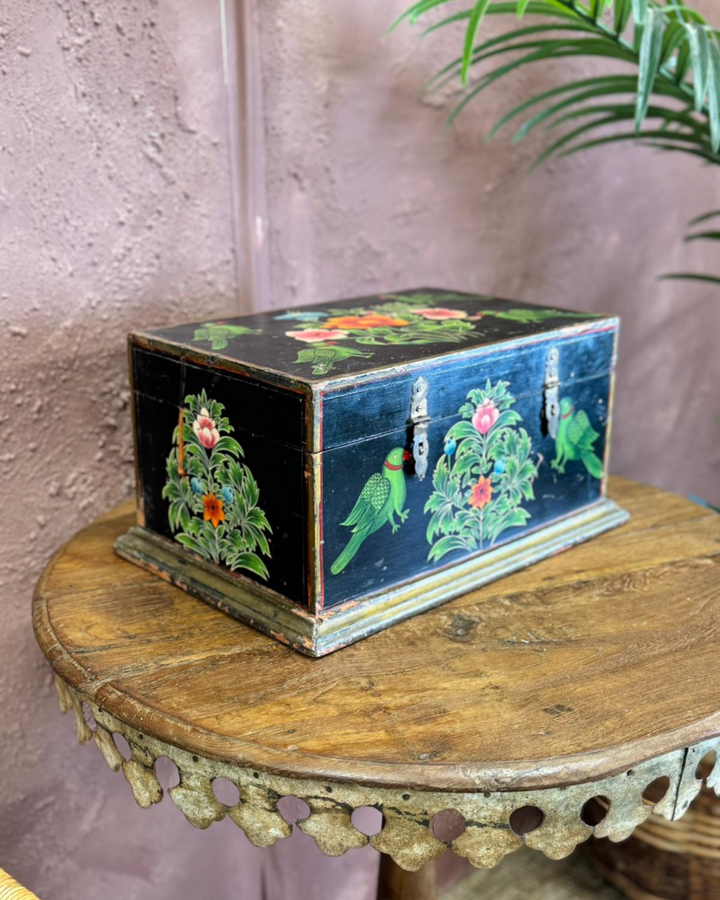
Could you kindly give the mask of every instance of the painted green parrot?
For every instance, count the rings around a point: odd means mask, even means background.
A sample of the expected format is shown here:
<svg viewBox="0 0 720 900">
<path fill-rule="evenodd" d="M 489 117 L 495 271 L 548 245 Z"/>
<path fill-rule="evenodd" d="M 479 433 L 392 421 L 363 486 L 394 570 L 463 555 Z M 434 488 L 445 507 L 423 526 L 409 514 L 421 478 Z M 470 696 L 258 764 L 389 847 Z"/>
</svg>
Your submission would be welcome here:
<svg viewBox="0 0 720 900">
<path fill-rule="evenodd" d="M 599 435 L 592 427 L 587 413 L 582 410 L 576 412 L 572 399 L 566 397 L 561 400 L 560 407 L 560 420 L 556 437 L 556 457 L 551 463 L 551 467 L 561 473 L 565 473 L 565 466 L 568 461 L 581 460 L 589 473 L 596 478 L 601 478 L 603 474 L 603 463 L 593 450 L 593 446 Z"/>
<path fill-rule="evenodd" d="M 386 457 L 382 472 L 373 474 L 367 481 L 349 516 L 341 525 L 352 528 L 352 535 L 346 547 L 331 566 L 331 572 L 336 575 L 343 571 L 367 537 L 380 529 L 388 521 L 394 534 L 401 525 L 394 520 L 395 513 L 403 524 L 407 518 L 409 511 L 403 509 L 406 498 L 406 483 L 402 462 L 410 456 L 401 448 L 394 448 Z"/>
</svg>

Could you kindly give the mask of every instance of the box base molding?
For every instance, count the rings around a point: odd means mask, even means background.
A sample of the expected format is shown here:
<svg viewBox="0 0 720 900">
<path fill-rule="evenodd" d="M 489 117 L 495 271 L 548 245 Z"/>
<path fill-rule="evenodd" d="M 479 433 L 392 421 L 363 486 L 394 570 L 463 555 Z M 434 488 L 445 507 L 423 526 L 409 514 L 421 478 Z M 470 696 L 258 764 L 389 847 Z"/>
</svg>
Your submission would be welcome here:
<svg viewBox="0 0 720 900">
<path fill-rule="evenodd" d="M 630 515 L 612 500 L 604 499 L 599 502 L 522 538 L 369 597 L 339 605 L 316 616 L 281 596 L 242 577 L 228 574 L 177 544 L 140 526 L 134 526 L 116 541 L 114 548 L 119 556 L 145 569 L 300 652 L 311 657 L 321 657 L 408 618 L 572 547 L 626 522 Z"/>
</svg>

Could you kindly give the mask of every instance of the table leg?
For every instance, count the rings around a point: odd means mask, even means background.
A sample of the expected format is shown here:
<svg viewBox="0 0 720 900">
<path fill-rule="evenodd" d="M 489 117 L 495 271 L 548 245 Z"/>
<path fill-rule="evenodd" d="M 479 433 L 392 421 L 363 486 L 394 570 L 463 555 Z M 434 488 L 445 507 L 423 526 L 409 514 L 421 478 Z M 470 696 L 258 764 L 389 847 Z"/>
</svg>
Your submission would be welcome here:
<svg viewBox="0 0 720 900">
<path fill-rule="evenodd" d="M 390 856 L 381 853 L 377 900 L 437 900 L 435 866 L 434 861 L 427 863 L 417 872 L 408 872 L 399 867 Z"/>
</svg>

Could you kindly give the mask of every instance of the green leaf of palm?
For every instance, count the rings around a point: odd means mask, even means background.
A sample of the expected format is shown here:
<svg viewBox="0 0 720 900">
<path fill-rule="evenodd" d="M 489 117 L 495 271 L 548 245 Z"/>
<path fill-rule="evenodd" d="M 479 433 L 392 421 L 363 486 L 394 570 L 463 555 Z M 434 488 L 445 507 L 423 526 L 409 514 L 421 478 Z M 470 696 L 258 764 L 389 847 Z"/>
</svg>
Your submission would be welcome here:
<svg viewBox="0 0 720 900">
<path fill-rule="evenodd" d="M 709 44 L 709 74 L 708 78 L 709 100 L 709 115 L 712 151 L 716 154 L 720 148 L 720 49 L 714 41 Z"/>
<path fill-rule="evenodd" d="M 720 277 L 716 276 L 696 273 L 671 273 L 660 276 L 659 280 L 687 280 L 720 285 Z"/>
<path fill-rule="evenodd" d="M 517 142 L 544 122 L 554 127 L 579 119 L 586 121 L 546 149 L 535 165 L 556 154 L 560 157 L 625 140 L 667 152 L 683 152 L 720 165 L 720 33 L 708 26 L 702 14 L 677 0 L 480 0 L 427 27 L 426 33 L 464 21 L 466 25 L 462 54 L 443 68 L 432 82 L 433 89 L 441 89 L 457 78 L 467 86 L 471 68 L 481 73 L 451 114 L 450 123 L 478 96 L 504 77 L 535 63 L 585 57 L 632 64 L 637 67 L 637 79 L 614 73 L 601 74 L 595 78 L 572 81 L 529 98 L 504 115 L 490 133 L 489 138 L 514 119 L 529 114 L 512 141 Z M 476 43 L 485 15 L 539 16 L 539 21 Z M 413 4 L 403 17 L 412 21 L 452 0 L 422 0 Z M 634 130 L 603 135 L 602 130 L 633 122 Z M 483 64 L 510 54 L 512 58 L 482 72 Z M 613 8 L 612 25 L 602 16 L 606 8 Z M 633 23 L 636 31 L 632 41 L 624 36 Z M 627 102 L 634 92 L 634 108 Z M 653 124 L 644 127 L 646 118 Z"/>
<path fill-rule="evenodd" d="M 464 45 L 461 75 L 461 80 L 463 85 L 467 85 L 467 75 L 471 63 L 475 39 L 490 2 L 490 0 L 477 0 L 471 13 L 466 32 Z"/>
<path fill-rule="evenodd" d="M 685 25 L 694 75 L 694 85 L 695 107 L 698 111 L 702 109 L 704 104 L 709 82 L 709 42 L 705 31 L 692 22 Z"/>
<path fill-rule="evenodd" d="M 644 24 L 649 5 L 649 0 L 632 0 L 632 10 L 634 18 L 637 24 L 640 25 Z"/>
<path fill-rule="evenodd" d="M 635 123 L 638 131 L 641 127 L 647 111 L 661 56 L 663 37 L 663 19 L 661 10 L 652 7 L 647 10 L 644 29 L 640 46 L 639 63 L 638 88 Z"/>
<path fill-rule="evenodd" d="M 710 220 L 714 218 L 720 217 L 720 210 L 714 210 L 699 216 L 691 220 L 688 224 L 692 227 Z"/>
</svg>

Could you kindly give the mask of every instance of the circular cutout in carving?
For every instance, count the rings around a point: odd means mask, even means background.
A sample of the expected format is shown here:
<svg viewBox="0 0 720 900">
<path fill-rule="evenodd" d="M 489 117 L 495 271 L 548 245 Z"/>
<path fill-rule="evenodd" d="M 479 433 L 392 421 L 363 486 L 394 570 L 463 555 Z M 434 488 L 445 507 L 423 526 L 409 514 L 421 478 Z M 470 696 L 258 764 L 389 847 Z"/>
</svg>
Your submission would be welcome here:
<svg viewBox="0 0 720 900">
<path fill-rule="evenodd" d="M 509 822 L 512 830 L 517 836 L 524 836 L 534 831 L 542 825 L 545 817 L 543 812 L 538 807 L 530 806 L 525 806 L 514 811 L 510 816 Z"/>
<path fill-rule="evenodd" d="M 665 796 L 670 786 L 670 779 L 666 776 L 660 776 L 647 785 L 642 795 L 643 804 L 650 806 L 654 806 L 660 802 Z"/>
<path fill-rule="evenodd" d="M 591 827 L 595 827 L 606 818 L 610 808 L 611 802 L 606 796 L 597 796 L 588 800 L 584 805 L 581 811 L 580 816 L 581 820 L 587 825 Z"/>
<path fill-rule="evenodd" d="M 86 724 L 91 731 L 95 732 L 97 727 L 97 723 L 94 716 L 92 711 L 87 703 L 82 703 L 82 710 L 83 718 Z"/>
<path fill-rule="evenodd" d="M 229 807 L 235 807 L 239 802 L 240 798 L 238 789 L 236 785 L 226 778 L 219 777 L 212 780 L 212 790 L 215 797 L 219 802 Z"/>
<path fill-rule="evenodd" d="M 717 752 L 711 750 L 706 753 L 699 762 L 694 776 L 699 780 L 705 781 L 712 773 L 715 767 L 717 760 Z"/>
<path fill-rule="evenodd" d="M 430 830 L 435 838 L 448 844 L 455 840 L 463 834 L 466 828 L 465 817 L 455 809 L 446 809 L 435 814 L 430 821 Z"/>
<path fill-rule="evenodd" d="M 131 757 L 131 749 L 125 737 L 121 733 L 114 732 L 112 737 L 118 751 L 125 760 L 129 760 Z"/>
<path fill-rule="evenodd" d="M 158 781 L 163 789 L 168 789 L 177 786 L 180 782 L 180 778 L 179 771 L 176 764 L 168 756 L 159 756 L 155 762 L 155 773 Z"/>
<path fill-rule="evenodd" d="M 356 808 L 352 813 L 351 818 L 352 823 L 356 830 L 365 835 L 371 837 L 379 833 L 384 826 L 384 819 L 380 810 L 374 807 L 365 806 Z"/>
<path fill-rule="evenodd" d="M 307 803 L 303 800 L 293 795 L 288 795 L 281 798 L 277 804 L 277 809 L 285 821 L 291 825 L 308 817 L 310 813 L 310 809 Z"/>
</svg>

